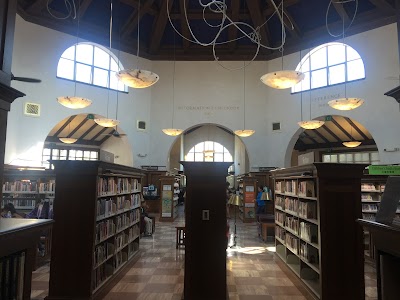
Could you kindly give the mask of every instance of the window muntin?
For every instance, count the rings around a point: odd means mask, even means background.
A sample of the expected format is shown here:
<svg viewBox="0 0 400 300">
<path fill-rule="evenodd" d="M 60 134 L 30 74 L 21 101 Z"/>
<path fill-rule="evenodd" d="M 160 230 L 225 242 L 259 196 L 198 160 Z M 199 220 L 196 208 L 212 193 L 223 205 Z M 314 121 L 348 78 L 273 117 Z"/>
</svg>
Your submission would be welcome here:
<svg viewBox="0 0 400 300">
<path fill-rule="evenodd" d="M 57 77 L 93 85 L 127 92 L 128 88 L 116 78 L 116 72 L 124 68 L 123 67 L 112 54 L 100 47 L 93 44 L 85 43 L 79 43 L 65 50 L 58 62 L 57 73 Z"/>
<path fill-rule="evenodd" d="M 232 156 L 228 150 L 222 145 L 216 142 L 210 141 L 205 141 L 195 145 L 193 148 L 191 148 L 185 156 L 185 161 L 193 161 L 204 162 L 202 161 L 211 162 L 233 162 Z M 212 156 L 205 156 L 204 151 L 206 150 L 213 150 L 214 152 Z"/>
<path fill-rule="evenodd" d="M 365 78 L 365 71 L 364 64 L 358 52 L 346 44 L 340 43 L 328 43 L 315 48 L 306 55 L 297 66 L 296 70 L 303 72 L 306 78 L 292 88 L 292 93 L 304 91 L 352 81 Z"/>
<path fill-rule="evenodd" d="M 369 152 L 357 152 L 337 153 L 323 154 L 322 159 L 323 162 L 332 163 L 352 163 L 375 164 L 379 164 L 380 160 L 379 157 L 379 153 L 376 151 L 373 151 Z"/>
<path fill-rule="evenodd" d="M 98 150 L 86 150 L 70 149 L 48 148 L 43 148 L 42 155 L 42 165 L 47 168 L 53 168 L 55 167 L 47 162 L 49 160 L 98 160 L 99 152 Z"/>
</svg>

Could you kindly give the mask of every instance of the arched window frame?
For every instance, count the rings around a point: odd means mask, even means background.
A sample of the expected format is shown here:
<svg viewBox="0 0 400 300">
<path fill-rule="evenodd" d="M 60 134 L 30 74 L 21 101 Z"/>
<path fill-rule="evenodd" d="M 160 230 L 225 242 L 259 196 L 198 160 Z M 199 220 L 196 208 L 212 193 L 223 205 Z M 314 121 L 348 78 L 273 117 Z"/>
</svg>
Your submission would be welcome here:
<svg viewBox="0 0 400 300">
<path fill-rule="evenodd" d="M 311 90 L 345 83 L 358 80 L 365 79 L 365 69 L 363 60 L 357 51 L 349 45 L 338 42 L 329 43 L 323 44 L 313 49 L 306 55 L 302 58 L 301 62 L 297 65 L 296 70 L 305 73 L 305 77 L 302 81 L 292 88 L 291 92 L 294 93 Z M 345 47 L 342 55 L 338 55 L 340 47 Z M 313 57 L 316 58 L 317 63 L 313 66 L 311 64 L 313 60 Z M 319 59 L 319 66 L 317 59 Z"/>
<path fill-rule="evenodd" d="M 117 90 L 124 92 L 128 92 L 128 87 L 118 80 L 115 73 L 125 68 L 123 66 L 116 56 L 108 49 L 98 44 L 86 42 L 81 42 L 73 45 L 66 49 L 61 56 L 58 62 L 57 69 L 57 78 L 61 78 L 95 86 Z M 90 47 L 92 52 L 88 55 Z M 108 59 L 108 67 L 106 60 L 106 56 Z"/>
<path fill-rule="evenodd" d="M 211 141 L 204 141 L 197 144 L 189 150 L 185 157 L 185 161 L 208 162 L 233 162 L 233 158 L 230 152 L 221 144 L 217 142 Z M 213 150 L 214 152 L 212 158 L 206 158 L 204 154 L 204 150 Z"/>
</svg>

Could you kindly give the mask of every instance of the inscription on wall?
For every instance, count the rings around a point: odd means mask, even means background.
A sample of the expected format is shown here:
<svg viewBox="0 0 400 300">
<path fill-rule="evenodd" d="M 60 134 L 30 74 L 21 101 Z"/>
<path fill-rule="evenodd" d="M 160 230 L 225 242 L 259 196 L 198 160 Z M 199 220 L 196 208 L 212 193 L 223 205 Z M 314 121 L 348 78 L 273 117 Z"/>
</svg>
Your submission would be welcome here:
<svg viewBox="0 0 400 300">
<path fill-rule="evenodd" d="M 318 105 L 318 107 L 329 107 L 328 101 L 335 99 L 341 98 L 341 94 L 339 93 L 335 93 L 337 94 L 332 94 L 315 97 L 311 100 L 313 104 L 314 105 Z"/>
</svg>

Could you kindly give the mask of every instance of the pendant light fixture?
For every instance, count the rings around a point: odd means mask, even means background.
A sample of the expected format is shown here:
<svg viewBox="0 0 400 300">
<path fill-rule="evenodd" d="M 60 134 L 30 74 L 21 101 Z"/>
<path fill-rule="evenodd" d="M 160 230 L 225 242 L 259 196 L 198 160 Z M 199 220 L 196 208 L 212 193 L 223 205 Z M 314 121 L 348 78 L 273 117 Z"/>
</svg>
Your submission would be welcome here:
<svg viewBox="0 0 400 300">
<path fill-rule="evenodd" d="M 68 135 L 67 133 L 66 137 L 60 137 L 59 140 L 63 143 L 68 144 L 72 144 L 76 142 L 78 140 L 75 138 L 68 137 L 71 133 L 70 126 L 72 119 L 68 124 Z"/>
<path fill-rule="evenodd" d="M 303 121 L 303 113 L 302 96 L 303 92 L 302 83 L 301 86 L 301 121 L 297 123 L 301 128 L 309 130 L 317 129 L 324 125 L 325 122 L 324 121 L 316 120 L 312 120 L 311 107 L 311 90 L 309 91 L 310 95 L 310 120 Z M 300 55 L 301 57 L 301 53 L 300 51 Z"/>
<path fill-rule="evenodd" d="M 351 148 L 359 147 L 357 146 L 361 145 L 361 142 L 359 141 L 354 140 L 352 133 L 353 126 L 350 123 L 350 134 L 351 140 L 346 142 L 341 143 L 346 147 Z"/>
<path fill-rule="evenodd" d="M 331 107 L 338 110 L 351 110 L 357 108 L 363 104 L 364 100 L 360 98 L 348 98 L 347 95 L 347 71 L 345 71 L 345 80 L 344 85 L 345 93 L 345 97 L 332 100 L 329 101 L 328 104 Z M 345 18 L 344 15 L 345 11 L 343 8 L 342 23 L 342 33 L 343 39 L 342 43 L 344 47 L 345 57 L 346 61 L 347 59 L 347 46 L 345 43 L 345 31 L 344 22 Z M 347 28 L 348 30 L 352 23 L 350 23 L 350 24 Z M 332 35 L 329 31 L 329 29 L 328 28 L 328 32 Z M 353 22 L 355 15 L 354 16 L 352 22 Z M 347 67 L 347 62 L 345 66 Z M 358 5 L 358 1 L 357 4 L 355 5 Z M 355 147 L 357 146 L 352 146 Z"/>
<path fill-rule="evenodd" d="M 174 116 L 175 106 L 174 108 L 175 82 L 176 65 L 175 46 L 175 31 L 174 33 L 174 57 L 173 72 L 173 76 L 172 81 L 173 79 L 172 90 L 172 124 L 171 128 L 163 129 L 161 130 L 167 135 L 172 136 L 176 136 L 180 135 L 183 131 L 182 129 L 178 129 L 174 128 Z"/>
<path fill-rule="evenodd" d="M 138 12 L 137 17 L 138 21 L 137 26 L 137 62 L 136 60 L 137 69 L 130 69 L 122 70 L 116 73 L 117 78 L 126 85 L 135 88 L 146 88 L 151 86 L 156 83 L 159 79 L 158 75 L 150 71 L 139 69 L 138 63 L 139 59 L 140 32 L 140 4 L 140 0 L 138 2 Z"/>
<path fill-rule="evenodd" d="M 109 106 L 110 90 L 110 86 L 108 87 L 107 106 L 107 118 L 95 118 L 94 121 L 99 125 L 103 127 L 112 127 L 117 126 L 120 122 L 117 120 L 108 118 Z M 110 9 L 111 13 L 110 20 L 110 45 L 109 49 L 111 53 L 112 43 L 112 35 L 113 15 L 113 1 L 111 1 L 110 4 Z"/>
<path fill-rule="evenodd" d="M 285 89 L 293 87 L 305 78 L 305 74 L 301 72 L 294 70 L 283 70 L 283 59 L 284 49 L 282 41 L 282 47 L 278 50 L 281 51 L 282 70 L 268 73 L 263 75 L 260 79 L 264 84 L 276 89 Z M 283 20 L 284 12 L 284 5 L 282 0 L 280 17 L 281 21 L 281 32 L 282 40 L 284 41 L 286 33 L 285 32 L 285 24 Z"/>
<path fill-rule="evenodd" d="M 77 18 L 77 30 L 76 43 L 74 46 L 74 70 L 75 74 L 74 75 L 75 79 L 74 88 L 74 96 L 63 96 L 57 97 L 57 101 L 62 105 L 68 108 L 73 109 L 80 109 L 85 108 L 91 105 L 92 101 L 86 98 L 78 97 L 76 95 L 76 89 L 77 85 L 76 76 L 76 57 L 79 38 L 80 18 L 80 1 L 77 2 L 79 2 L 78 11 L 75 6 L 74 4 L 75 15 L 74 13 L 74 18 Z"/>
<path fill-rule="evenodd" d="M 243 129 L 241 130 L 235 130 L 234 132 L 237 136 L 242 137 L 248 137 L 254 134 L 255 132 L 255 130 L 248 129 L 244 129 L 246 128 L 245 120 L 246 116 L 246 111 L 245 106 L 246 108 L 245 101 L 245 97 L 246 99 L 245 92 L 245 78 L 246 80 L 245 73 L 245 62 L 243 62 L 244 66 L 243 67 L 243 83 L 244 81 L 243 88 L 243 110 L 244 108 Z"/>
</svg>

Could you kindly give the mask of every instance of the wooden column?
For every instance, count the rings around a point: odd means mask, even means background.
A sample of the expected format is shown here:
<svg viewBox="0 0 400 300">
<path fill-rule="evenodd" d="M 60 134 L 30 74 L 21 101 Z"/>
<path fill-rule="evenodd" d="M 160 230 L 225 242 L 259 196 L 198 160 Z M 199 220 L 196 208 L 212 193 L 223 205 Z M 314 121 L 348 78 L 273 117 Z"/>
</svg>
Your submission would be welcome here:
<svg viewBox="0 0 400 300">
<path fill-rule="evenodd" d="M 180 162 L 184 167 L 185 174 L 187 177 L 187 183 L 185 207 L 185 224 L 186 228 L 185 247 L 184 300 L 218 300 L 227 299 L 226 270 L 226 251 L 227 243 L 226 230 L 227 226 L 226 213 L 226 177 L 228 174 L 228 167 L 233 163 L 189 162 Z"/>
</svg>

